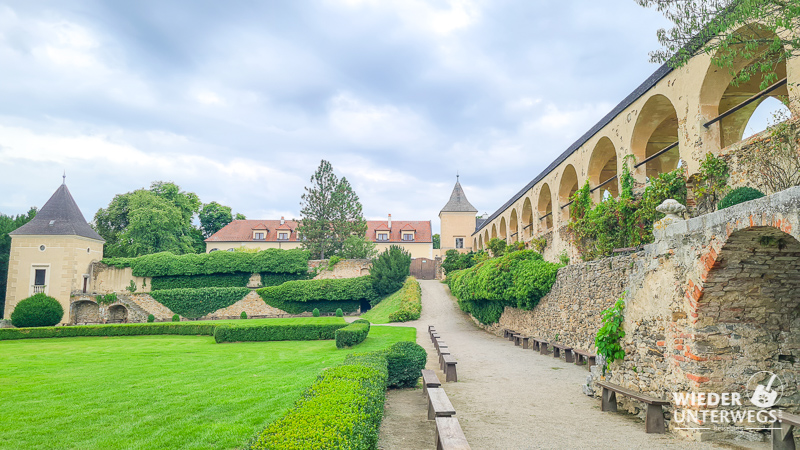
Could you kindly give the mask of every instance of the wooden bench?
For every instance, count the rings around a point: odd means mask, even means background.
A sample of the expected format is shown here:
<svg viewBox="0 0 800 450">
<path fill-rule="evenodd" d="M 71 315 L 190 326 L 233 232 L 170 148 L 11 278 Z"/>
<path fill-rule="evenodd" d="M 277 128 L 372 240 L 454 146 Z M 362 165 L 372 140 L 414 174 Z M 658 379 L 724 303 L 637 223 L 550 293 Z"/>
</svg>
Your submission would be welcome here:
<svg viewBox="0 0 800 450">
<path fill-rule="evenodd" d="M 521 345 L 523 349 L 529 349 L 530 347 L 530 337 L 526 336 L 519 335 L 517 343 L 514 344 L 518 345 L 522 344 Z"/>
<path fill-rule="evenodd" d="M 440 338 L 439 334 L 435 332 L 433 333 L 431 333 L 431 339 L 432 343 L 435 343 L 436 339 Z"/>
<path fill-rule="evenodd" d="M 440 388 L 430 388 L 427 390 L 428 396 L 428 420 L 433 420 L 437 417 L 449 417 L 455 415 L 455 410 L 448 398 L 443 388 L 439 387 Z"/>
<path fill-rule="evenodd" d="M 451 355 L 443 355 L 442 358 L 445 366 L 443 370 L 445 374 L 445 382 L 457 382 L 457 377 L 456 366 L 457 362 L 455 358 Z"/>
<path fill-rule="evenodd" d="M 421 371 L 423 382 L 423 394 L 427 395 L 427 390 L 431 388 L 441 388 L 441 383 L 433 370 L 423 369 Z"/>
<path fill-rule="evenodd" d="M 437 450 L 469 450 L 470 447 L 456 417 L 438 417 L 435 419 L 436 427 L 436 446 Z"/>
<path fill-rule="evenodd" d="M 445 372 L 446 367 L 444 363 L 444 356 L 449 355 L 451 354 L 448 347 L 444 346 L 442 346 L 441 348 L 440 346 L 439 359 L 439 366 L 441 371 Z"/>
<path fill-rule="evenodd" d="M 446 342 L 443 339 L 439 338 L 434 343 L 434 345 L 438 353 L 439 346 L 447 346 Z"/>
<path fill-rule="evenodd" d="M 538 350 L 540 354 L 545 355 L 549 354 L 548 348 L 549 342 L 545 340 L 537 338 L 533 338 L 534 342 L 534 350 Z"/>
<path fill-rule="evenodd" d="M 595 381 L 595 384 L 602 387 L 602 396 L 601 411 L 617 412 L 616 397 L 617 393 L 637 400 L 647 404 L 645 423 L 647 433 L 665 433 L 665 425 L 662 406 L 670 405 L 670 402 L 662 399 L 651 397 L 629 389 L 610 383 L 602 381 Z"/>
<path fill-rule="evenodd" d="M 514 345 L 517 346 L 521 346 L 521 341 L 523 336 L 519 334 L 514 334 L 513 337 Z"/>
<path fill-rule="evenodd" d="M 587 363 L 587 367 L 591 369 L 591 366 L 596 365 L 596 355 L 587 351 L 573 349 L 572 351 L 575 355 L 575 359 L 574 363 L 577 365 L 581 365 L 585 362 Z"/>
<path fill-rule="evenodd" d="M 512 334 L 516 333 L 515 331 L 510 329 L 504 328 L 503 331 L 503 337 L 504 339 L 508 339 L 509 335 Z"/>
<path fill-rule="evenodd" d="M 556 358 L 560 358 L 560 355 L 563 351 L 565 358 L 566 363 L 571 363 L 574 361 L 573 356 L 572 348 L 562 345 L 552 343 L 553 351 L 553 356 Z"/>
<path fill-rule="evenodd" d="M 795 450 L 794 437 L 794 429 L 800 429 L 800 416 L 787 413 L 783 411 L 776 411 L 778 419 L 778 421 L 773 424 L 771 432 L 772 436 L 772 450 Z"/>
</svg>

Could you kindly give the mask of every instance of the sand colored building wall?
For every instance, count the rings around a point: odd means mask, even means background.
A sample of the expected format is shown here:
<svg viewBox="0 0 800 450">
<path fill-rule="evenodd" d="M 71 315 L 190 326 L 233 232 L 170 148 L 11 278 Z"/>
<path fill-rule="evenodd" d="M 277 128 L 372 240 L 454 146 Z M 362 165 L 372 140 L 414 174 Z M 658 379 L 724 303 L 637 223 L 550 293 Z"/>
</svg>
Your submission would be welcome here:
<svg viewBox="0 0 800 450">
<path fill-rule="evenodd" d="M 83 292 L 84 277 L 88 288 L 91 281 L 92 262 L 103 258 L 103 243 L 97 240 L 76 236 L 32 236 L 16 235 L 12 237 L 9 265 L 9 273 L 4 317 L 9 317 L 19 301 L 34 294 L 34 270 L 39 269 L 47 270 L 43 292 L 59 301 L 64 309 L 64 316 L 61 323 L 68 323 L 69 317 L 71 292 Z"/>
<path fill-rule="evenodd" d="M 462 238 L 464 241 L 464 247 L 456 250 L 463 252 L 468 252 L 473 250 L 473 239 L 472 235 L 475 230 L 476 213 L 472 212 L 440 212 L 441 227 L 440 240 L 440 251 L 438 254 L 444 255 L 447 250 L 456 249 L 456 238 Z"/>
<path fill-rule="evenodd" d="M 206 252 L 209 253 L 212 251 L 224 251 L 241 248 L 262 250 L 275 248 L 287 250 L 292 249 L 296 249 L 301 247 L 301 242 L 291 241 L 254 241 L 252 242 L 210 242 L 206 243 L 207 247 Z"/>
<path fill-rule="evenodd" d="M 395 245 L 401 247 L 410 253 L 412 258 L 433 258 L 433 246 L 432 242 L 390 242 L 388 243 L 376 243 L 376 250 L 380 253 L 388 249 L 390 246 Z"/>
</svg>

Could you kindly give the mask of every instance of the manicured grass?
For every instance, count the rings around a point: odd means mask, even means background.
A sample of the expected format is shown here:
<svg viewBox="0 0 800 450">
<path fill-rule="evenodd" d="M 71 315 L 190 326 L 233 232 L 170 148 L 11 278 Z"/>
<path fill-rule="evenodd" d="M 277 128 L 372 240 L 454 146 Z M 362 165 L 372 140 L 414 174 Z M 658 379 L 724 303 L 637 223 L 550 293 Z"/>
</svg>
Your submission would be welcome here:
<svg viewBox="0 0 800 450">
<path fill-rule="evenodd" d="M 392 294 L 385 298 L 373 308 L 360 316 L 360 317 L 368 320 L 374 324 L 385 324 L 390 323 L 389 316 L 391 314 L 399 309 L 402 301 L 402 297 L 398 295 Z"/>
<path fill-rule="evenodd" d="M 154 449 L 176 448 L 221 449 L 242 447 L 267 424 L 282 416 L 324 368 L 336 365 L 349 353 L 377 350 L 403 340 L 415 341 L 414 328 L 375 326 L 363 343 L 351 349 L 337 350 L 333 341 L 262 342 L 215 344 L 213 337 L 177 336 L 89 337 L 0 341 L 0 398 L 4 399 L 0 413 L 0 448 L 50 449 L 55 448 Z M 304 318 L 295 320 L 342 319 L 338 318 Z"/>
</svg>

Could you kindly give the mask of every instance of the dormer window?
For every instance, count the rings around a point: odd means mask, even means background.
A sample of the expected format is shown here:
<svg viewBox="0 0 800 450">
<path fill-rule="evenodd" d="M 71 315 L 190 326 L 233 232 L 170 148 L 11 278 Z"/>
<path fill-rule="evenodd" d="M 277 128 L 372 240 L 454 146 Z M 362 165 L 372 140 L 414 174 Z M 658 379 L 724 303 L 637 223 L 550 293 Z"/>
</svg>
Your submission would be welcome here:
<svg viewBox="0 0 800 450">
<path fill-rule="evenodd" d="M 403 231 L 402 234 L 402 240 L 405 241 L 414 241 L 414 236 L 415 232 L 413 231 Z"/>
<path fill-rule="evenodd" d="M 289 239 L 289 235 L 290 233 L 288 231 L 284 232 L 279 231 L 278 234 L 278 240 L 287 240 Z"/>
<path fill-rule="evenodd" d="M 389 233 L 387 232 L 378 232 L 377 235 L 377 240 L 380 241 L 388 241 L 389 239 Z"/>
<path fill-rule="evenodd" d="M 265 240 L 265 233 L 263 232 L 254 232 L 254 240 Z"/>
</svg>

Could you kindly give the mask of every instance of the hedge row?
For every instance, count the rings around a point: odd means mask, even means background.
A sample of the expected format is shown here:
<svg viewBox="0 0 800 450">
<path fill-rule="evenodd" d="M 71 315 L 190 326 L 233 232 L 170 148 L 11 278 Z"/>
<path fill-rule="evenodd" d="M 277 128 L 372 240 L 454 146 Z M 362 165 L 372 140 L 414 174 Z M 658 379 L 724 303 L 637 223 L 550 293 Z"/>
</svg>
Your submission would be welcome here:
<svg viewBox="0 0 800 450">
<path fill-rule="evenodd" d="M 461 309 L 468 313 L 479 312 L 474 316 L 484 323 L 495 323 L 504 306 L 509 305 L 524 309 L 532 309 L 544 295 L 548 293 L 555 281 L 560 265 L 544 261 L 541 255 L 530 250 L 523 250 L 500 257 L 484 261 L 473 267 L 448 274 L 447 280 L 453 294 L 458 298 Z M 485 302 L 499 302 L 492 305 Z"/>
<path fill-rule="evenodd" d="M 197 275 L 191 276 L 166 276 L 152 277 L 151 282 L 151 291 L 160 290 L 189 288 L 222 287 L 246 287 L 252 274 L 244 272 L 237 272 L 232 274 Z"/>
<path fill-rule="evenodd" d="M 345 322 L 330 324 L 282 324 L 278 323 L 257 325 L 239 324 L 226 324 L 218 325 L 214 333 L 215 343 L 233 342 L 264 341 L 279 341 L 292 340 L 296 341 L 309 340 L 331 340 L 338 337 L 339 330 L 349 326 Z"/>
<path fill-rule="evenodd" d="M 73 337 L 90 336 L 127 336 L 150 335 L 205 335 L 210 336 L 214 335 L 214 328 L 218 325 L 214 324 L 171 323 L 152 323 L 108 325 L 63 326 L 53 327 L 21 328 L 6 328 L 0 329 L 0 340 L 10 340 L 36 338 Z"/>
<path fill-rule="evenodd" d="M 389 315 L 389 322 L 402 322 L 420 319 L 422 305 L 421 304 L 421 289 L 417 280 L 412 277 L 408 277 L 401 289 L 391 296 L 400 296 L 400 307 Z"/>
<path fill-rule="evenodd" d="M 268 249 L 255 253 L 217 251 L 210 253 L 177 255 L 167 252 L 146 255 L 134 258 L 108 258 L 100 261 L 108 265 L 116 267 L 131 267 L 134 276 L 149 277 L 205 275 L 242 272 L 249 273 L 279 273 L 302 274 L 307 272 L 309 255 L 308 251 L 297 249 L 290 250 L 274 249 Z"/>
<path fill-rule="evenodd" d="M 344 327 L 336 330 L 335 335 L 336 347 L 340 349 L 347 347 L 351 347 L 361 343 L 366 339 L 370 330 L 370 322 L 365 319 L 359 319 Z"/>
<path fill-rule="evenodd" d="M 280 300 L 294 302 L 333 301 L 351 301 L 370 300 L 377 297 L 373 286 L 372 279 L 368 276 L 354 278 L 289 281 L 277 286 L 260 288 L 258 293 L 266 303 L 272 305 L 271 301 Z"/>
<path fill-rule="evenodd" d="M 251 290 L 245 287 L 210 287 L 197 289 L 185 288 L 153 291 L 149 294 L 157 301 L 181 316 L 192 319 L 199 318 L 218 310 L 229 306 L 244 298 Z"/>
<path fill-rule="evenodd" d="M 290 314 L 301 314 L 307 312 L 312 312 L 315 308 L 319 310 L 321 314 L 331 314 L 335 313 L 337 309 L 341 308 L 344 313 L 350 313 L 357 312 L 360 307 L 360 301 L 323 301 L 301 302 L 286 301 L 280 298 L 271 298 L 269 299 L 264 299 L 265 303 L 271 306 L 284 311 Z"/>
</svg>

